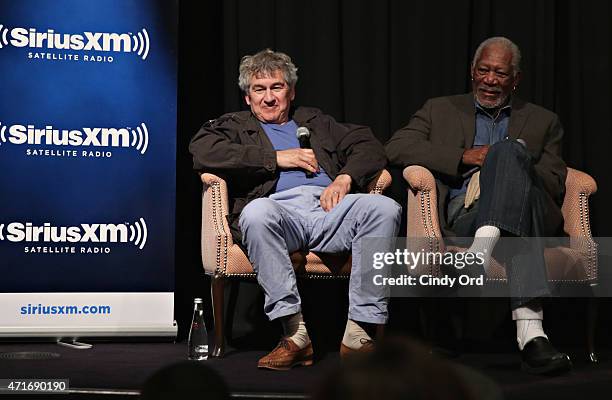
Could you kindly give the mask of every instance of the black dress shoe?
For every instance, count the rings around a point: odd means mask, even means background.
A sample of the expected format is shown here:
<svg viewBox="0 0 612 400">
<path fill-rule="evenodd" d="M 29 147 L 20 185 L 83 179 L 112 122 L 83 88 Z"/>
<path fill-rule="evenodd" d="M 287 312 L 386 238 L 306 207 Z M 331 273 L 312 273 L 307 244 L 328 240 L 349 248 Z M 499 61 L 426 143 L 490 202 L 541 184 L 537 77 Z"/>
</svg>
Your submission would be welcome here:
<svg viewBox="0 0 612 400">
<path fill-rule="evenodd" d="M 522 369 L 528 373 L 554 375 L 570 370 L 572 365 L 570 358 L 564 353 L 558 352 L 550 343 L 546 337 L 536 337 L 528 342 L 523 349 L 521 353 L 522 357 Z"/>
</svg>

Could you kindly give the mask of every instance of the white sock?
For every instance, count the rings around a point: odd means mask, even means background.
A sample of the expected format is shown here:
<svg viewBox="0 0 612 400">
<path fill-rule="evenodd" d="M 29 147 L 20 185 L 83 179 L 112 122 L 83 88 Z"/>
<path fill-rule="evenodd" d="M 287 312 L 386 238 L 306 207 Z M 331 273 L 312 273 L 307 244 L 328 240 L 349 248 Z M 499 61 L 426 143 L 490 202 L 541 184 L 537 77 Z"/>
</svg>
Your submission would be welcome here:
<svg viewBox="0 0 612 400">
<path fill-rule="evenodd" d="M 486 272 L 488 272 L 492 253 L 495 246 L 501 235 L 501 230 L 497 227 L 489 225 L 484 225 L 476 230 L 473 243 L 466 251 L 473 254 L 480 253 L 482 254 L 484 261 L 483 266 Z"/>
<path fill-rule="evenodd" d="M 297 345 L 301 349 L 305 348 L 310 342 L 310 340 L 303 317 L 301 312 L 292 315 L 286 316 L 281 318 L 281 322 L 283 329 L 284 337 L 289 339 Z"/>
<path fill-rule="evenodd" d="M 522 350 L 528 342 L 537 337 L 543 337 L 548 339 L 547 335 L 544 332 L 542 324 L 543 316 L 543 312 L 540 305 L 533 305 L 520 307 L 512 311 L 513 318 L 516 322 L 517 330 L 517 340 L 519 349 Z"/>
<path fill-rule="evenodd" d="M 348 318 L 342 342 L 344 345 L 352 349 L 357 349 L 361 348 L 366 341 L 371 341 L 372 339 L 362 327 L 358 323 Z"/>
</svg>

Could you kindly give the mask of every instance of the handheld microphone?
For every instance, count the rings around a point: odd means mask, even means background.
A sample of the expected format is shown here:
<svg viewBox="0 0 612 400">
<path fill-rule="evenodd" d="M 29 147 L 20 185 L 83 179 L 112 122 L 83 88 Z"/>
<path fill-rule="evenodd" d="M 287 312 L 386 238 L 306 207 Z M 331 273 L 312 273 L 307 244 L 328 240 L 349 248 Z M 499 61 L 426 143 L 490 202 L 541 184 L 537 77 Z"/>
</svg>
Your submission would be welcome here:
<svg viewBox="0 0 612 400">
<path fill-rule="evenodd" d="M 306 127 L 298 127 L 296 134 L 296 136 L 302 149 L 311 149 L 310 140 L 310 132 L 308 128 Z"/>
<path fill-rule="evenodd" d="M 311 149 L 310 137 L 310 133 L 309 128 L 301 126 L 303 127 L 298 127 L 296 134 L 296 136 L 299 142 L 301 150 L 302 149 Z M 310 171 L 306 171 L 305 174 L 306 174 L 306 178 L 313 178 L 314 174 Z"/>
</svg>

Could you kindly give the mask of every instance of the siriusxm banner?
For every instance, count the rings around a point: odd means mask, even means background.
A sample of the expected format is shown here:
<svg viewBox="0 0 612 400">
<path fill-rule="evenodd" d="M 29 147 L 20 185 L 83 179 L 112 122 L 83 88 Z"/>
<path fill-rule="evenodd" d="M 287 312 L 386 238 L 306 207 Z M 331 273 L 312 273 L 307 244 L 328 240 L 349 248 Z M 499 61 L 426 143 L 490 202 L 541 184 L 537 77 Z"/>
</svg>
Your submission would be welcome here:
<svg viewBox="0 0 612 400">
<path fill-rule="evenodd" d="M 177 50 L 177 1 L 125 0 L 0 0 L 0 334 L 26 335 L 31 326 L 44 333 L 45 326 L 53 327 L 49 332 L 96 332 L 127 334 L 146 331 L 170 334 L 175 331 L 173 323 L 176 118 Z M 81 312 L 59 313 L 63 310 L 76 310 Z"/>
</svg>

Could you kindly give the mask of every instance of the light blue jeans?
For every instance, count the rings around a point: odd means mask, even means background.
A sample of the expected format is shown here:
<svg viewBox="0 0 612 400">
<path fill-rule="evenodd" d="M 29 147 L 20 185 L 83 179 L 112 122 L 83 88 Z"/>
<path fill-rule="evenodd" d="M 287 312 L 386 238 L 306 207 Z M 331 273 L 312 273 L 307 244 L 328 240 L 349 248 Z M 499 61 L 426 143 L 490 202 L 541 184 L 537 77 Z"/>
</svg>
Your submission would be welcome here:
<svg viewBox="0 0 612 400">
<path fill-rule="evenodd" d="M 397 237 L 402 208 L 393 200 L 382 195 L 366 194 L 349 194 L 328 213 L 320 207 L 320 196 L 324 188 L 312 186 L 300 186 L 252 201 L 243 209 L 239 220 L 245 246 L 250 260 L 257 275 L 257 279 L 265 294 L 264 310 L 270 320 L 301 312 L 301 302 L 296 283 L 296 276 L 289 257 L 290 253 L 300 250 L 328 253 L 352 252 L 352 267 L 349 285 L 349 318 L 356 321 L 378 324 L 386 324 L 388 317 L 388 300 L 381 289 L 380 294 L 360 289 L 363 273 L 361 258 L 361 239 L 365 237 Z"/>
</svg>

